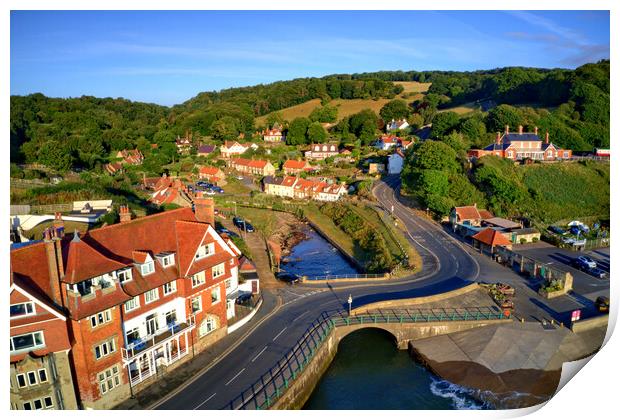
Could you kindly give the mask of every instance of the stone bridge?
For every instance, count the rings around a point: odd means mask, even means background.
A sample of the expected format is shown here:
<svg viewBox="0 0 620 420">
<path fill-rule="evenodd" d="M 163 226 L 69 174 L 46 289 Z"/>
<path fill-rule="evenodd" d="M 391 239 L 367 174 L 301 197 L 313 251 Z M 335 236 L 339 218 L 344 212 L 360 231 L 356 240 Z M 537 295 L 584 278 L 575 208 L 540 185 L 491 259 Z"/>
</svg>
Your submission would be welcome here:
<svg viewBox="0 0 620 420">
<path fill-rule="evenodd" d="M 474 310 L 450 310 L 439 313 L 432 312 L 409 315 L 393 316 L 380 313 L 361 315 L 331 317 L 316 327 L 316 336 L 312 338 L 313 331 L 303 340 L 311 343 L 308 354 L 302 351 L 288 362 L 279 365 L 279 370 L 271 377 L 272 382 L 259 386 L 260 391 L 254 395 L 254 408 L 287 409 L 300 409 L 309 397 L 312 391 L 336 355 L 339 343 L 347 335 L 364 328 L 377 328 L 390 333 L 399 349 L 406 350 L 411 341 L 487 326 L 492 324 L 513 322 L 512 318 L 501 312 Z M 252 408 L 252 404 L 247 404 L 241 408 Z M 300 343 L 298 349 L 303 349 L 305 343 Z"/>
</svg>

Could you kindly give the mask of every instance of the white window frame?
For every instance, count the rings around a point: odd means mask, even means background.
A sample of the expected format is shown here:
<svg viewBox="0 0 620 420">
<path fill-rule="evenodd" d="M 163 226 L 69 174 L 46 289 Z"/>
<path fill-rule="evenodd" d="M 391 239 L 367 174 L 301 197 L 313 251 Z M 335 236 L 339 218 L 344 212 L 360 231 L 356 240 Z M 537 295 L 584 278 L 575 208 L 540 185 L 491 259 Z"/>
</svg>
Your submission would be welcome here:
<svg viewBox="0 0 620 420">
<path fill-rule="evenodd" d="M 155 266 L 154 261 L 148 261 L 140 265 L 140 269 L 142 276 L 146 276 L 151 274 L 155 272 Z"/>
<path fill-rule="evenodd" d="M 165 254 L 158 256 L 159 259 L 161 264 L 163 268 L 169 267 L 175 264 L 175 257 L 174 253 L 168 253 L 170 254 Z"/>
<path fill-rule="evenodd" d="M 149 304 L 159 299 L 159 290 L 160 289 L 156 288 L 148 291 L 144 293 L 145 304 Z"/>
<path fill-rule="evenodd" d="M 130 281 L 133 279 L 132 273 L 132 269 L 130 268 L 126 268 L 117 271 L 117 276 L 122 284 Z"/>
<path fill-rule="evenodd" d="M 103 395 L 117 387 L 122 384 L 120 377 L 120 370 L 117 364 L 97 374 L 97 380 L 101 394 Z"/>
<path fill-rule="evenodd" d="M 208 314 L 202 322 L 199 328 L 199 336 L 201 337 L 205 336 L 209 334 L 217 329 L 217 323 L 214 317 L 209 315 Z M 210 327 L 205 330 L 203 330 L 203 327 Z"/>
<path fill-rule="evenodd" d="M 116 345 L 115 340 L 116 339 L 112 338 L 100 344 L 93 347 L 94 352 L 95 360 L 100 360 L 116 352 Z M 99 357 L 97 357 L 97 349 L 99 349 Z"/>
<path fill-rule="evenodd" d="M 192 288 L 195 288 L 206 283 L 206 276 L 204 270 L 200 272 L 195 274 L 191 276 L 192 282 Z"/>
<path fill-rule="evenodd" d="M 44 335 L 42 331 L 29 332 L 31 333 L 21 334 L 16 336 L 10 337 L 10 353 L 19 353 L 33 349 L 36 349 L 45 347 L 45 340 Z M 33 337 L 33 341 L 35 345 L 30 347 L 19 349 L 15 349 L 14 338 L 19 337 L 26 336 L 31 334 Z M 42 344 L 36 344 L 36 338 L 38 336 Z"/>
<path fill-rule="evenodd" d="M 174 280 L 170 282 L 163 285 L 163 295 L 166 296 L 173 293 L 177 291 L 176 282 L 176 280 Z"/>
<path fill-rule="evenodd" d="M 223 262 L 212 267 L 212 278 L 214 279 L 220 277 L 224 275 L 226 271 L 225 269 L 225 265 Z"/>
<path fill-rule="evenodd" d="M 30 301 L 26 301 L 28 302 L 24 302 L 10 305 L 11 307 L 12 308 L 16 306 L 21 306 L 23 305 L 26 309 L 25 313 L 18 315 L 11 315 L 10 317 L 14 319 L 24 317 L 31 316 L 36 314 L 36 308 L 34 302 Z"/>
<path fill-rule="evenodd" d="M 215 288 L 211 289 L 211 299 L 212 305 L 219 304 L 217 303 L 221 302 L 221 292 L 218 286 Z M 218 299 L 214 299 L 214 294 L 217 298 Z"/>
<path fill-rule="evenodd" d="M 202 310 L 202 299 L 200 295 L 195 297 L 190 300 L 190 309 L 192 314 L 196 314 L 201 312 Z M 198 303 L 198 309 L 196 310 L 194 310 L 194 302 L 197 301 Z"/>
<path fill-rule="evenodd" d="M 112 321 L 112 312 L 110 308 L 106 310 L 98 313 L 90 317 L 91 327 L 92 328 L 96 328 L 101 325 Z"/>
<path fill-rule="evenodd" d="M 46 369 L 44 368 L 42 368 L 37 370 L 39 383 L 46 383 L 49 381 L 49 377 Z M 45 379 L 42 379 L 41 374 L 41 372 L 44 372 Z"/>
<path fill-rule="evenodd" d="M 28 371 L 26 374 L 28 386 L 35 386 L 39 384 L 39 380 L 37 371 Z"/>
<path fill-rule="evenodd" d="M 129 300 L 124 303 L 124 307 L 125 313 L 127 313 L 137 309 L 140 307 L 140 301 L 139 296 L 134 296 L 133 298 Z M 132 308 L 131 305 L 135 305 Z"/>
<path fill-rule="evenodd" d="M 18 388 L 24 388 L 28 387 L 28 382 L 26 373 L 20 373 L 16 375 L 16 379 Z M 23 385 L 20 384 L 20 376 L 23 380 Z"/>
<path fill-rule="evenodd" d="M 195 255 L 195 260 L 198 260 L 213 255 L 215 252 L 215 245 L 212 241 L 212 243 L 204 244 L 198 247 L 197 251 Z"/>
</svg>

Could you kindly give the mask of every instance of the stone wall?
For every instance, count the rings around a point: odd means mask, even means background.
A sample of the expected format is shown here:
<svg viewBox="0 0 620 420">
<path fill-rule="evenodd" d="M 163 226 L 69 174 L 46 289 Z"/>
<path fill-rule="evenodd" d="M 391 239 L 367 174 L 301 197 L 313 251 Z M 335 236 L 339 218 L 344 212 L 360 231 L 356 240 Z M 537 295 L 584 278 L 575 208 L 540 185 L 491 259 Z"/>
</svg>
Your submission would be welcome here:
<svg viewBox="0 0 620 420">
<path fill-rule="evenodd" d="M 278 400 L 269 408 L 274 410 L 283 409 L 291 410 L 301 409 L 308 399 L 316 386 L 336 355 L 340 337 L 335 328 L 330 333 L 323 344 L 303 371 Z"/>
</svg>

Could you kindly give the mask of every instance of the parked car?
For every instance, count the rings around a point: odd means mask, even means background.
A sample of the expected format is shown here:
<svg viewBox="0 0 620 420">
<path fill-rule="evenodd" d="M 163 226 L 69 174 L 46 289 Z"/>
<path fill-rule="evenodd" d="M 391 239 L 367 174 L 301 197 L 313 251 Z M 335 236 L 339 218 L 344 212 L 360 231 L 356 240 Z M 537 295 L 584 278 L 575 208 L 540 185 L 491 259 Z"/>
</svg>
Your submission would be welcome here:
<svg viewBox="0 0 620 420">
<path fill-rule="evenodd" d="M 236 300 L 237 305 L 238 304 L 242 304 L 252 299 L 252 294 L 250 293 L 245 293 L 240 295 L 239 295 Z"/>
<path fill-rule="evenodd" d="M 215 192 L 219 194 L 223 194 L 224 192 L 224 190 L 220 187 L 216 186 L 212 186 L 211 189 Z"/>
<path fill-rule="evenodd" d="M 196 185 L 202 186 L 208 188 L 212 187 L 214 185 L 208 182 L 199 180 L 199 181 L 196 182 Z"/>
<path fill-rule="evenodd" d="M 210 196 L 217 194 L 216 193 L 216 192 L 211 189 L 207 189 L 205 193 Z"/>
<path fill-rule="evenodd" d="M 570 229 L 570 233 L 574 235 L 578 235 L 581 231 L 579 227 L 577 226 L 572 226 Z"/>
<path fill-rule="evenodd" d="M 226 233 L 224 234 L 230 235 L 232 232 L 225 228 L 221 228 L 216 231 L 221 234 L 222 233 Z"/>
<path fill-rule="evenodd" d="M 233 223 L 238 229 L 243 230 L 244 230 L 249 233 L 253 233 L 255 231 L 252 225 L 248 222 L 239 217 L 234 217 L 233 219 Z"/>
<path fill-rule="evenodd" d="M 609 298 L 605 296 L 600 296 L 596 298 L 595 304 L 599 312 L 609 312 Z"/>
<path fill-rule="evenodd" d="M 606 277 L 607 275 L 607 273 L 603 270 L 599 268 L 589 268 L 585 271 L 589 274 L 593 276 L 601 279 Z"/>
<path fill-rule="evenodd" d="M 242 180 L 245 178 L 241 175 L 237 175 L 235 178 L 238 180 Z"/>
<path fill-rule="evenodd" d="M 566 232 L 565 230 L 557 226 L 551 226 L 547 229 L 552 232 L 560 235 L 564 235 Z"/>
<path fill-rule="evenodd" d="M 575 260 L 591 269 L 596 268 L 597 266 L 596 262 L 591 258 L 587 256 L 580 256 L 576 258 L 577 259 Z"/>
<path fill-rule="evenodd" d="M 277 273 L 276 273 L 275 277 L 279 280 L 284 281 L 291 284 L 296 283 L 298 283 L 300 279 L 296 274 L 284 272 L 285 271 L 281 271 Z"/>
</svg>

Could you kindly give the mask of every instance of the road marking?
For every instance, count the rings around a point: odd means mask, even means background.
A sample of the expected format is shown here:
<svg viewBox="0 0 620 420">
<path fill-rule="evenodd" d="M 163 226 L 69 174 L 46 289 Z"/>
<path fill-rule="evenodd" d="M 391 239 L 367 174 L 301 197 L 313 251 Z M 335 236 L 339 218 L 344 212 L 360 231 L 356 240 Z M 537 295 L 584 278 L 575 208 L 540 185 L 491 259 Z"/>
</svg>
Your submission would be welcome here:
<svg viewBox="0 0 620 420">
<path fill-rule="evenodd" d="M 267 346 L 265 346 L 252 360 L 251 358 L 251 362 L 254 362 L 267 348 Z"/>
<path fill-rule="evenodd" d="M 301 314 L 292 320 L 292 322 L 295 322 L 296 321 L 304 315 L 308 313 L 309 313 L 309 311 L 305 311 L 305 312 Z"/>
<path fill-rule="evenodd" d="M 196 410 L 213 398 L 216 394 L 215 392 L 214 394 L 213 394 L 208 398 L 193 409 L 194 410 Z"/>
<path fill-rule="evenodd" d="M 242 370 L 231 379 L 225 384 L 226 386 L 230 384 L 233 381 L 240 375 L 241 375 L 241 372 L 242 374 L 244 370 L 245 372 L 245 368 L 242 369 Z"/>
<path fill-rule="evenodd" d="M 288 327 L 284 327 L 273 339 L 272 341 L 275 341 L 287 328 Z"/>
</svg>

